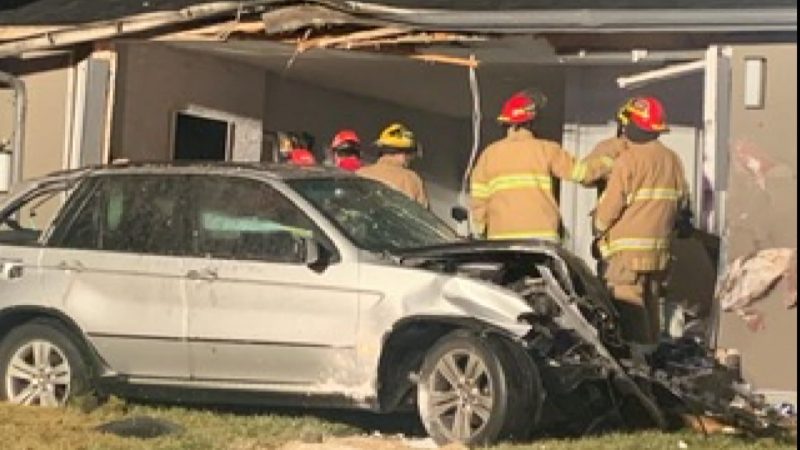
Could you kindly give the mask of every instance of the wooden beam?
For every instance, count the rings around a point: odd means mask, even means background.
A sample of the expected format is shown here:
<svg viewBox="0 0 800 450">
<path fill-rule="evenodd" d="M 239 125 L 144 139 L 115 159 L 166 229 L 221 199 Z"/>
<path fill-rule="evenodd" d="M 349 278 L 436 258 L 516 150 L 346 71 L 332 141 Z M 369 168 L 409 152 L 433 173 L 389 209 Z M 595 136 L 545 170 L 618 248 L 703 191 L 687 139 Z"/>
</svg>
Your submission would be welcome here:
<svg viewBox="0 0 800 450">
<path fill-rule="evenodd" d="M 264 32 L 264 25 L 261 21 L 253 22 L 247 22 L 227 21 L 227 22 L 195 28 L 154 36 L 151 40 L 160 41 L 189 40 L 224 40 L 228 36 L 235 33 L 254 34 L 260 34 Z"/>
<path fill-rule="evenodd" d="M 352 49 L 367 47 L 379 47 L 385 45 L 422 44 L 428 44 L 448 42 L 482 42 L 487 40 L 487 37 L 477 36 L 470 36 L 452 33 L 422 33 L 396 37 L 394 38 L 374 39 L 348 43 L 345 48 Z M 341 48 L 344 46 L 340 44 L 334 47 Z"/>
<path fill-rule="evenodd" d="M 65 28 L 62 26 L 0 26 L 0 41 L 6 41 L 20 39 L 29 37 L 44 33 L 50 32 Z"/>
<path fill-rule="evenodd" d="M 333 46 L 337 46 L 343 48 L 348 48 L 348 44 L 354 43 L 360 41 L 404 34 L 410 32 L 409 28 L 388 27 L 382 27 L 380 28 L 355 32 L 340 36 L 330 37 L 324 37 L 308 40 L 301 41 L 297 43 L 298 52 L 303 52 L 313 48 L 325 48 Z"/>
<path fill-rule="evenodd" d="M 479 66 L 480 62 L 472 56 L 468 58 L 439 54 L 416 54 L 408 56 L 413 59 L 429 62 L 447 64 L 470 68 L 476 68 Z"/>
</svg>

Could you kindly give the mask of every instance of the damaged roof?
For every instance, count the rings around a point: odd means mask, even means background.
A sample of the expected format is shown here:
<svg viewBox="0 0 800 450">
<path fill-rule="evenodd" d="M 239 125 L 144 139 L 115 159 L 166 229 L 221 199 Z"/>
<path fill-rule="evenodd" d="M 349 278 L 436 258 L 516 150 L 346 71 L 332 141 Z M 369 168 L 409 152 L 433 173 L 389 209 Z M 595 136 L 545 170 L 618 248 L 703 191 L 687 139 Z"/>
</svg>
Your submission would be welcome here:
<svg viewBox="0 0 800 450">
<path fill-rule="evenodd" d="M 797 6 L 796 0 L 381 0 L 375 2 L 383 5 L 400 8 L 462 10 L 468 11 L 481 10 L 563 10 L 586 9 L 729 9 L 752 8 L 788 8 Z"/>
<path fill-rule="evenodd" d="M 98 0 L 0 0 L 0 25 L 63 25 L 112 20 L 143 13 L 176 10 L 195 5 L 214 3 L 240 3 L 246 5 L 267 5 L 284 6 L 290 4 L 317 4 L 350 13 L 372 15 L 378 12 L 388 13 L 388 18 L 399 19 L 396 8 L 417 10 L 424 9 L 443 10 L 449 12 L 467 12 L 490 11 L 497 13 L 520 11 L 545 12 L 570 12 L 574 13 L 595 11 L 624 10 L 631 12 L 654 10 L 721 10 L 739 14 L 769 10 L 796 10 L 796 0 L 378 0 L 365 2 L 344 0 L 311 0 L 307 1 L 277 0 L 244 0 L 239 2 L 214 0 L 102 0 L 102 7 L 98 7 Z M 413 24 L 413 17 L 403 17 Z M 456 16 L 451 21 L 461 20 Z M 523 17 L 516 21 L 525 21 Z"/>
<path fill-rule="evenodd" d="M 176 10 L 189 6 L 207 3 L 216 3 L 220 0 L 104 0 L 100 1 L 96 0 L 1 0 L 0 5 L 0 24 L 9 25 L 60 25 L 82 23 L 109 20 L 143 13 Z"/>
</svg>

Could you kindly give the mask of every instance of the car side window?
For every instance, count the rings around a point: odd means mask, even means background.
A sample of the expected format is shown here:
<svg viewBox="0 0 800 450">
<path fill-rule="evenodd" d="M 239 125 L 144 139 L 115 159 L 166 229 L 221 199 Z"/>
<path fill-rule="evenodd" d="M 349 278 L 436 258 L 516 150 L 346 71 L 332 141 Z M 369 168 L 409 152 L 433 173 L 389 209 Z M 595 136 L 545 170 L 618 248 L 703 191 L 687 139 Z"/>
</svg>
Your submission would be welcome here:
<svg viewBox="0 0 800 450">
<path fill-rule="evenodd" d="M 294 263 L 301 263 L 300 238 L 312 238 L 317 232 L 313 222 L 295 205 L 276 189 L 261 181 L 237 177 L 197 176 L 191 183 L 191 191 L 194 199 L 192 213 L 193 254 L 197 256 L 227 259 L 236 259 Z"/>
<path fill-rule="evenodd" d="M 101 177 L 96 188 L 87 198 L 64 235 L 56 245 L 61 247 L 81 249 L 90 249 L 162 255 L 184 255 L 188 249 L 186 229 L 183 225 L 184 212 L 186 208 L 185 176 L 178 176 L 142 174 Z"/>
<path fill-rule="evenodd" d="M 0 215 L 0 243 L 16 245 L 39 245 L 39 239 L 51 226 L 60 212 L 65 201 L 71 193 L 74 183 L 61 183 L 37 190 L 20 199 L 18 203 L 4 211 Z"/>
</svg>

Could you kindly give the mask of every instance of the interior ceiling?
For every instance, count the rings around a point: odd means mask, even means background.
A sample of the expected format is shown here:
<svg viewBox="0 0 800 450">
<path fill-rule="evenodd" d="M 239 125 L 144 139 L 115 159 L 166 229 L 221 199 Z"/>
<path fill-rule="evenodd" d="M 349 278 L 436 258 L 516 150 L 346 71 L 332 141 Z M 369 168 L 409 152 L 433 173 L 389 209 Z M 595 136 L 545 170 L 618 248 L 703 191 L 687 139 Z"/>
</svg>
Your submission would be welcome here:
<svg viewBox="0 0 800 450">
<path fill-rule="evenodd" d="M 186 42 L 164 44 L 180 49 L 204 53 L 258 67 L 283 79 L 307 83 L 337 91 L 404 105 L 455 117 L 463 117 L 471 114 L 472 104 L 469 82 L 469 71 L 465 66 L 421 61 L 397 54 L 315 49 L 296 55 L 293 46 L 260 41 L 231 41 L 226 43 Z M 532 70 L 530 64 L 534 57 L 546 65 L 555 63 L 552 50 L 543 42 L 527 38 L 524 46 L 517 42 L 505 42 L 492 47 L 486 45 L 459 51 L 464 56 L 472 52 L 481 63 L 479 75 L 490 72 L 488 67 L 503 68 L 501 76 L 494 76 L 492 83 L 502 89 L 515 89 L 515 83 L 536 83 L 536 78 L 552 77 L 552 71 Z M 447 47 L 437 47 L 426 53 L 447 51 Z M 493 87 L 484 83 L 482 92 Z"/>
<path fill-rule="evenodd" d="M 432 66 L 426 63 L 399 56 L 385 55 L 373 55 L 368 53 L 326 50 L 312 50 L 294 56 L 294 47 L 261 42 L 231 42 L 227 43 L 192 43 L 170 44 L 177 47 L 205 53 L 259 67 L 282 80 L 301 82 L 349 94 L 403 104 L 451 116 L 460 116 L 469 105 L 467 78 L 468 74 L 466 68 L 440 65 Z M 418 80 L 436 86 L 440 86 L 454 102 L 440 102 L 441 95 L 431 96 L 429 89 L 416 88 L 415 83 L 401 82 L 392 84 L 392 80 Z"/>
</svg>

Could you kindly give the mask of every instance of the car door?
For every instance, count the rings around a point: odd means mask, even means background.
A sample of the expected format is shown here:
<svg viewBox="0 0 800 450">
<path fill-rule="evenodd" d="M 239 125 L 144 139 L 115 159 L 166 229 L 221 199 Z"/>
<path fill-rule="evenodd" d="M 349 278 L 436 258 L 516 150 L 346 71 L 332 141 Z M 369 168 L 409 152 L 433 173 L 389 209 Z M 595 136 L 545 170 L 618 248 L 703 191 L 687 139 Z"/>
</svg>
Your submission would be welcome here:
<svg viewBox="0 0 800 450">
<path fill-rule="evenodd" d="M 0 214 L 0 308 L 11 306 L 33 307 L 48 303 L 45 287 L 42 283 L 40 261 L 45 236 L 62 207 L 62 205 L 77 183 L 75 179 L 61 179 L 28 189 L 12 199 Z"/>
<path fill-rule="evenodd" d="M 299 260 L 296 243 L 302 235 L 324 241 L 325 237 L 305 214 L 283 195 L 264 181 L 237 177 L 198 177 L 191 182 L 194 258 L 187 258 L 189 317 L 189 338 L 193 379 L 271 385 L 271 389 L 294 389 L 298 387 L 349 379 L 355 366 L 355 340 L 358 314 L 357 267 L 355 262 L 336 261 L 335 248 L 329 243 L 325 244 L 331 263 L 322 269 L 312 269 Z"/>
<path fill-rule="evenodd" d="M 149 174 L 98 176 L 90 180 L 83 197 L 68 207 L 67 215 L 55 230 L 42 256 L 42 276 L 51 298 L 58 298 L 62 310 L 80 325 L 102 357 L 115 372 L 148 381 L 188 377 L 188 351 L 186 341 L 186 311 L 182 255 L 187 249 L 182 245 L 184 232 L 181 220 L 185 199 L 180 176 Z"/>
</svg>

